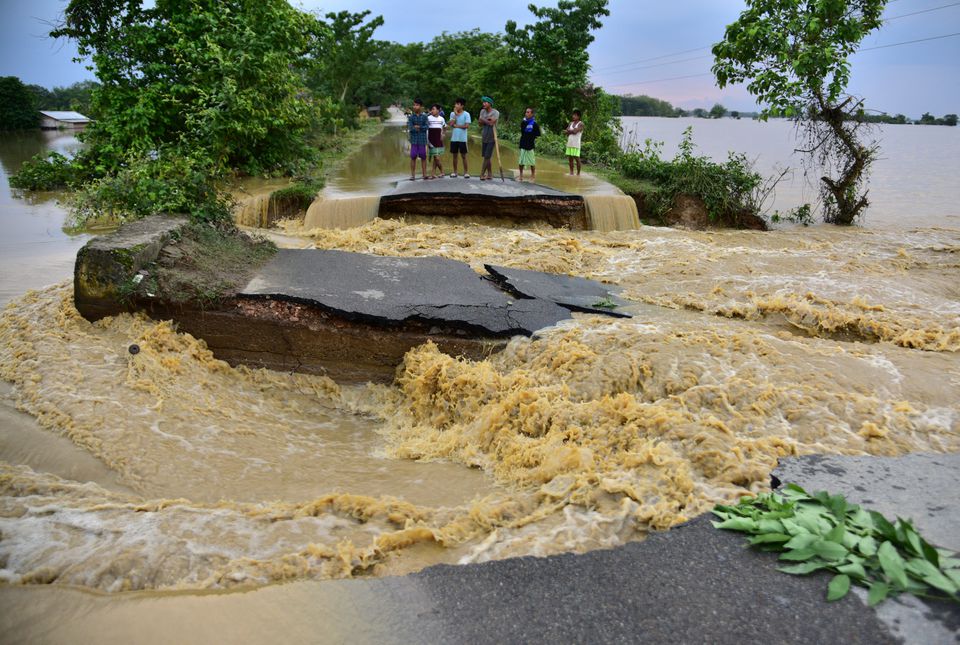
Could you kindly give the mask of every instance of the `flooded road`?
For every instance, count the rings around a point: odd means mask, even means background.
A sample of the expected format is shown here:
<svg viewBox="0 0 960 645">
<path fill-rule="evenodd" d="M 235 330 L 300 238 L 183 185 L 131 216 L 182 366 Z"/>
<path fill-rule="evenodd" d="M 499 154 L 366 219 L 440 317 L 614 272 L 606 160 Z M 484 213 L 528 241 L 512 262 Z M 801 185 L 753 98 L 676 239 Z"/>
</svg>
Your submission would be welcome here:
<svg viewBox="0 0 960 645">
<path fill-rule="evenodd" d="M 251 628 L 263 620 L 294 622 L 309 603 L 335 604 L 321 579 L 388 575 L 413 571 L 436 562 L 476 562 L 515 555 L 591 550 L 639 539 L 769 485 L 769 473 L 781 456 L 817 453 L 886 455 L 960 451 L 960 232 L 946 216 L 938 224 L 918 229 L 809 227 L 768 232 L 695 232 L 656 228 L 610 232 L 377 221 L 349 229 L 287 228 L 289 244 L 400 256 L 438 255 L 464 261 L 571 274 L 620 285 L 635 317 L 625 321 L 587 315 L 511 343 L 503 352 L 481 362 L 450 358 L 428 344 L 410 351 L 391 386 L 344 387 L 326 378 L 231 368 L 211 356 L 202 343 L 158 322 L 126 315 L 89 324 L 72 308 L 68 269 L 34 270 L 51 287 L 23 295 L 31 283 L 17 289 L 18 256 L 4 252 L 0 263 L 9 297 L 0 325 L 0 475 L 0 625 L 26 638 L 48 634 L 54 643 L 70 640 L 57 621 L 82 615 L 80 633 L 113 621 L 149 625 L 170 614 L 197 619 L 213 606 Z M 62 252 L 82 242 L 63 235 Z M 246 611 L 259 597 L 264 613 Z M 126 349 L 134 342 L 143 350 L 134 357 Z"/>
</svg>

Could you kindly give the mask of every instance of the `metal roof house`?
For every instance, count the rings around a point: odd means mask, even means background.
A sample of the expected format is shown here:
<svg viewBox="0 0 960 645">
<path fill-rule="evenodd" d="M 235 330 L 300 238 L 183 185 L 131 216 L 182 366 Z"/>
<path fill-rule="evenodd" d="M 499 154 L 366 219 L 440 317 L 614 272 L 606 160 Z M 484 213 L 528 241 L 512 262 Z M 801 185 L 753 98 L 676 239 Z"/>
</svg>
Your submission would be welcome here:
<svg viewBox="0 0 960 645">
<path fill-rule="evenodd" d="M 76 129 L 84 127 L 91 122 L 91 119 L 75 111 L 40 111 L 42 118 L 40 127 L 45 130 L 66 128 L 71 129 Z"/>
</svg>

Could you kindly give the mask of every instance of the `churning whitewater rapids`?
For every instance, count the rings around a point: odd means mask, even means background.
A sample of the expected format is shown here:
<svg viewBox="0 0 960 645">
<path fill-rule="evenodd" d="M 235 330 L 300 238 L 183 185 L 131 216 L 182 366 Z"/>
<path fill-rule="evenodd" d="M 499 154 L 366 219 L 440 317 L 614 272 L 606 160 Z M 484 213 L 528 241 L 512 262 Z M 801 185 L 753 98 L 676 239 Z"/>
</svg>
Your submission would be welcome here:
<svg viewBox="0 0 960 645">
<path fill-rule="evenodd" d="M 577 314 L 568 322 L 510 342 L 504 351 L 480 362 L 452 358 L 428 344 L 410 350 L 390 385 L 345 386 L 323 377 L 230 367 L 212 356 L 202 341 L 141 316 L 123 315 L 90 324 L 74 310 L 69 281 L 12 298 L 0 316 L 0 506 L 0 599 L 9 608 L 29 602 L 20 586 L 53 585 L 105 592 L 252 589 L 286 581 L 403 574 L 436 563 L 463 563 L 611 547 L 675 525 L 749 492 L 768 490 L 770 473 L 781 456 L 811 454 L 880 455 L 960 451 L 960 228 L 808 228 L 770 231 L 689 231 L 650 227 L 610 232 L 374 220 L 342 231 L 284 222 L 284 244 L 397 256 L 437 255 L 468 262 L 478 271 L 484 263 L 574 275 L 620 286 L 633 319 Z M 63 596 L 45 599 L 52 610 Z"/>
<path fill-rule="evenodd" d="M 604 234 L 404 224 L 379 220 L 357 229 L 303 233 L 317 246 L 392 255 L 438 255 L 467 261 L 562 272 L 618 284 L 636 305 L 629 321 L 585 315 L 529 339 L 517 338 L 500 354 L 481 362 L 452 359 L 428 344 L 410 351 L 391 386 L 341 387 L 328 378 L 232 368 L 214 358 L 201 342 L 164 324 L 127 314 L 92 324 L 75 313 L 67 284 L 31 293 L 9 304 L 0 318 L 0 375 L 15 386 L 8 397 L 49 432 L 60 435 L 105 467 L 87 482 L 67 477 L 71 454 L 46 464 L 21 445 L 6 445 L 0 467 L 3 580 L 9 584 L 60 583 L 106 590 L 220 588 L 290 580 L 408 572 L 434 562 L 472 562 L 523 554 L 539 555 L 612 546 L 676 524 L 747 492 L 764 490 L 779 456 L 816 453 L 889 455 L 959 450 L 960 233 L 953 231 L 876 232 L 822 228 L 808 231 L 696 233 L 655 228 Z M 135 357 L 125 351 L 134 342 L 142 348 Z"/>
</svg>

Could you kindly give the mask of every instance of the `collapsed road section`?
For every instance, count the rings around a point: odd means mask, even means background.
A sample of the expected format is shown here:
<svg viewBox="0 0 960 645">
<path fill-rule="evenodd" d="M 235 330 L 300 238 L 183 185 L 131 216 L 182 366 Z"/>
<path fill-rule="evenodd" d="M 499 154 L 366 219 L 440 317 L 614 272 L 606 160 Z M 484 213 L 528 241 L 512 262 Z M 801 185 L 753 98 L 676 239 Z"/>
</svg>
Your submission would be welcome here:
<svg viewBox="0 0 960 645">
<path fill-rule="evenodd" d="M 126 311 L 140 311 L 156 319 L 175 321 L 179 329 L 204 340 L 217 357 L 235 364 L 289 371 L 326 374 L 340 381 L 390 380 L 407 350 L 430 340 L 450 355 L 480 358 L 500 349 L 513 335 L 528 335 L 569 318 L 575 310 L 622 317 L 622 305 L 608 285 L 583 279 L 501 267 L 487 267 L 488 275 L 478 274 L 465 263 L 440 257 L 400 258 L 322 249 L 281 249 L 233 272 L 234 286 L 222 287 L 215 297 L 172 297 L 162 278 L 182 265 L 216 267 L 216 260 L 199 257 L 208 252 L 202 243 L 186 248 L 191 228 L 184 220 L 149 218 L 126 226 L 109 235 L 92 240 L 78 255 L 74 281 L 76 309 L 90 321 Z"/>
</svg>

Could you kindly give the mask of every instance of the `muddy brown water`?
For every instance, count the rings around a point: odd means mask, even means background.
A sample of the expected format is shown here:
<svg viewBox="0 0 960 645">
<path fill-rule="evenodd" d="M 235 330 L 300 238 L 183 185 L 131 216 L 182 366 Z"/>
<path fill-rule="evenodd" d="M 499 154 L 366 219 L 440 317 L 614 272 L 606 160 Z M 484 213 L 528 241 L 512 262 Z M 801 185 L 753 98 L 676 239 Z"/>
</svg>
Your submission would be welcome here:
<svg viewBox="0 0 960 645">
<path fill-rule="evenodd" d="M 439 562 L 452 563 L 610 547 L 676 524 L 747 492 L 765 490 L 777 457 L 813 453 L 890 455 L 960 450 L 960 233 L 947 217 L 926 227 L 807 228 L 767 232 L 694 232 L 655 228 L 608 232 L 379 221 L 340 230 L 288 225 L 279 240 L 289 246 L 343 249 L 388 255 L 438 255 L 468 261 L 565 273 L 619 284 L 632 304 L 630 321 L 583 315 L 531 338 L 515 338 L 504 352 L 482 362 L 456 360 L 427 345 L 411 350 L 391 386 L 342 386 L 326 378 L 230 368 L 170 325 L 127 315 L 88 324 L 71 306 L 72 256 L 86 238 L 61 232 L 64 211 L 53 199 L 26 201 L 11 195 L 3 177 L 0 196 L 6 236 L 0 257 L 0 378 L 0 631 L 10 640 L 119 642 L 203 638 L 204 628 L 254 641 L 265 623 L 292 622 L 290 635 L 315 636 L 306 606 L 329 618 L 326 637 L 377 640 L 382 636 L 347 625 L 364 601 L 362 587 L 332 587 L 329 579 L 399 574 Z M 75 144 L 32 138 L 0 153 L 5 174 L 37 147 Z"/>
</svg>

